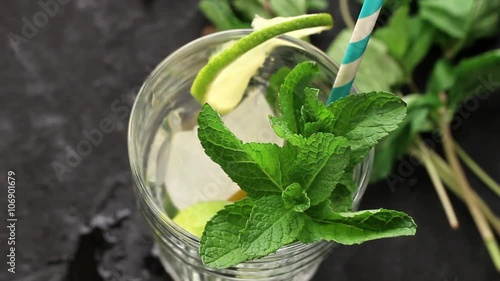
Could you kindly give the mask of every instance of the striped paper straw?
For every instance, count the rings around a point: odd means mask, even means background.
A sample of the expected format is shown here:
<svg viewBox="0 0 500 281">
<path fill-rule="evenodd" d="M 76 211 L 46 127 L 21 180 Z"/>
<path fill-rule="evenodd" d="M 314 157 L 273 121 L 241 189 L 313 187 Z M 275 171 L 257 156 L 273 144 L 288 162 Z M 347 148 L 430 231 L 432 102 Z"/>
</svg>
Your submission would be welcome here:
<svg viewBox="0 0 500 281">
<path fill-rule="evenodd" d="M 350 41 L 343 59 L 340 68 L 329 97 L 327 103 L 330 103 L 348 95 L 353 83 L 357 71 L 376 22 L 384 0 L 365 0 L 354 28 Z"/>
</svg>

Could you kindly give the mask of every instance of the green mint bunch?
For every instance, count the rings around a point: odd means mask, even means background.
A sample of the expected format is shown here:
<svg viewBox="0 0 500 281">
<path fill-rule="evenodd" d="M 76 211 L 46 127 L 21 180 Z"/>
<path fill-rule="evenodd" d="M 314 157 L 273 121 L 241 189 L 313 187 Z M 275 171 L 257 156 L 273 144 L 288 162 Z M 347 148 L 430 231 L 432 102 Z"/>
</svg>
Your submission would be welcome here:
<svg viewBox="0 0 500 281">
<path fill-rule="evenodd" d="M 416 226 L 411 217 L 401 212 L 383 209 L 352 212 L 353 197 L 357 188 L 353 178 L 353 167 L 361 162 L 375 144 L 390 132 L 395 130 L 406 114 L 405 104 L 398 96 L 384 92 L 375 92 L 349 96 L 327 106 L 318 99 L 319 90 L 308 87 L 319 68 L 312 62 L 304 62 L 292 69 L 285 78 L 279 93 L 280 117 L 270 117 L 271 124 L 277 135 L 286 141 L 284 146 L 268 143 L 244 143 L 225 127 L 218 113 L 207 104 L 203 106 L 198 118 L 198 135 L 205 152 L 247 193 L 248 197 L 225 207 L 208 222 L 201 239 L 200 255 L 205 264 L 214 268 L 225 268 L 273 253 L 281 247 L 294 242 L 312 243 L 325 240 L 347 245 L 357 244 L 370 240 L 415 234 Z"/>
</svg>

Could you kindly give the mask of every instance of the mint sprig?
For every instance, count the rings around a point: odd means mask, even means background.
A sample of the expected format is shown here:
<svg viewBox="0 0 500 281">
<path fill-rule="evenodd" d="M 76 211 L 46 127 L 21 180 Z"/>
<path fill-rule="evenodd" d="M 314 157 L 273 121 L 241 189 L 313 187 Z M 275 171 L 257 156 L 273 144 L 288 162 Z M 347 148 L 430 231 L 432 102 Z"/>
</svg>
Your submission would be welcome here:
<svg viewBox="0 0 500 281">
<path fill-rule="evenodd" d="M 248 198 L 227 206 L 208 222 L 201 240 L 200 254 L 204 263 L 212 268 L 225 268 L 273 253 L 283 246 L 298 241 L 308 243 L 322 240 L 333 241 L 344 244 L 355 244 L 375 239 L 414 234 L 416 226 L 411 217 L 403 213 L 384 209 L 355 212 L 351 212 L 356 185 L 352 179 L 352 167 L 359 162 L 380 139 L 396 128 L 405 115 L 405 104 L 397 97 L 389 93 L 366 93 L 347 97 L 326 107 L 318 98 L 319 90 L 308 87 L 319 69 L 313 62 L 305 62 L 296 66 L 285 78 L 280 90 L 279 98 L 281 115 L 277 117 L 270 117 L 271 124 L 278 135 L 287 141 L 283 146 L 266 143 L 244 143 L 227 129 L 217 112 L 207 104 L 203 106 L 198 118 L 199 128 L 199 139 L 207 154 L 248 194 Z"/>
</svg>

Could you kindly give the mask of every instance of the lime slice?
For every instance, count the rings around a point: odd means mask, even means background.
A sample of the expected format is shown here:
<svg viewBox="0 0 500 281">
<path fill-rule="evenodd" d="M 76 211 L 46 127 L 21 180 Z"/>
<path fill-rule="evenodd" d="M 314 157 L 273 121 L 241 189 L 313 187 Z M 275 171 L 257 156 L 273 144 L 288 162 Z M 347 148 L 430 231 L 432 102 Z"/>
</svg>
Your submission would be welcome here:
<svg viewBox="0 0 500 281">
<path fill-rule="evenodd" d="M 256 31 L 281 23 L 283 23 L 291 20 L 306 17 L 309 15 L 304 15 L 293 17 L 276 17 L 269 19 L 264 18 L 258 15 L 256 15 L 252 22 L 252 28 Z M 289 36 L 301 39 L 313 34 L 316 34 L 321 32 L 332 28 L 331 24 L 326 26 L 320 26 L 308 28 L 305 28 L 294 31 L 287 32 L 286 35 Z"/>
<path fill-rule="evenodd" d="M 333 27 L 333 20 L 329 14 L 323 13 L 287 18 L 280 18 L 269 21 L 258 20 L 254 25 L 256 31 L 244 37 L 211 59 L 205 67 L 201 69 L 194 81 L 191 90 L 192 95 L 202 104 L 208 103 L 222 114 L 230 111 L 239 103 L 250 78 L 254 74 L 256 69 L 262 64 L 267 48 L 260 45 L 268 40 L 280 35 L 299 30 L 320 31 Z M 257 47 L 258 49 L 250 55 L 245 53 Z M 231 65 L 231 69 L 227 70 L 228 65 Z"/>
<path fill-rule="evenodd" d="M 197 237 L 201 237 L 206 224 L 216 213 L 224 208 L 229 202 L 225 201 L 206 201 L 197 203 L 181 211 L 175 216 L 173 220 L 176 224 Z"/>
</svg>

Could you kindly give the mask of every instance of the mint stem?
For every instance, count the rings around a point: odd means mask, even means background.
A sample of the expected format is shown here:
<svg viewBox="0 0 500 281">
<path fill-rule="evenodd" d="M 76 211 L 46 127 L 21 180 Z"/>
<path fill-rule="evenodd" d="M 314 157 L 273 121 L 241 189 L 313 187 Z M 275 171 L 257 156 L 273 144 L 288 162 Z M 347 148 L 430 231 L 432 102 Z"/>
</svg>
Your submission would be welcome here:
<svg viewBox="0 0 500 281">
<path fill-rule="evenodd" d="M 500 197 L 500 185 L 483 170 L 455 141 L 454 146 L 455 150 L 458 155 L 463 162 L 473 171 L 478 178 L 494 192 Z"/>
<path fill-rule="evenodd" d="M 414 93 L 420 93 L 420 91 L 413 78 L 410 73 L 407 79 L 407 85 L 410 90 Z"/>
<path fill-rule="evenodd" d="M 500 272 L 500 250 L 489 225 L 483 214 L 478 207 L 473 197 L 471 190 L 472 190 L 456 154 L 454 148 L 454 144 L 447 116 L 448 116 L 448 111 L 445 106 L 441 111 L 442 116 L 441 129 L 441 133 L 443 140 L 443 144 L 446 157 L 455 175 L 458 179 L 458 182 L 462 189 L 465 201 L 468 208 L 486 246 L 489 252 L 496 269 Z M 446 97 L 443 93 L 441 97 Z"/>
<path fill-rule="evenodd" d="M 443 184 L 441 180 L 434 164 L 431 159 L 429 153 L 425 149 L 425 145 L 420 139 L 421 138 L 417 139 L 417 144 L 422 153 L 422 160 L 425 167 L 428 173 L 435 188 L 444 210 L 451 228 L 455 230 L 459 228 L 459 223 L 449 197 Z"/>
<path fill-rule="evenodd" d="M 355 24 L 355 23 L 352 17 L 349 9 L 348 0 L 340 0 L 339 4 L 340 8 L 341 15 L 344 22 L 348 28 L 352 30 L 354 28 Z"/>
<path fill-rule="evenodd" d="M 272 17 L 270 18 L 276 17 L 276 15 L 274 11 L 273 11 L 271 7 L 270 0 L 264 0 L 263 3 L 263 7 L 266 12 Z"/>
<path fill-rule="evenodd" d="M 461 189 L 458 184 L 457 179 L 453 174 L 450 166 L 438 155 L 433 151 L 425 147 L 425 150 L 429 153 L 430 157 L 433 162 L 436 169 L 442 180 L 451 191 L 457 196 L 461 199 L 464 200 L 463 194 Z M 500 218 L 495 215 L 495 214 L 488 206 L 479 196 L 474 190 L 471 190 L 474 200 L 495 230 L 499 236 L 500 234 Z M 412 154 L 419 159 L 421 159 L 421 155 Z"/>
</svg>

